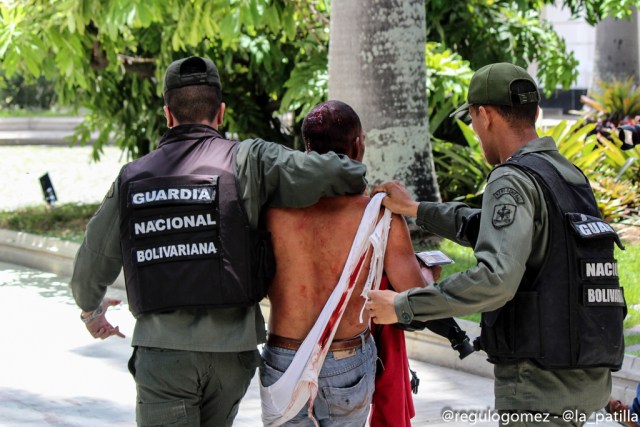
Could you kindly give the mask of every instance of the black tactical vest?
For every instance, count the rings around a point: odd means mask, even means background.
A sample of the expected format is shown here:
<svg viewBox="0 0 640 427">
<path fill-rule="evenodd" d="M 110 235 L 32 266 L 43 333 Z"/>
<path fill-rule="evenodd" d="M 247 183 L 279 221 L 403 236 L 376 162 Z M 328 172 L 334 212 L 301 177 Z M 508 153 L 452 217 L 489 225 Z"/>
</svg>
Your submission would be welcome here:
<svg viewBox="0 0 640 427">
<path fill-rule="evenodd" d="M 549 244 L 541 269 L 527 269 L 515 297 L 502 308 L 482 315 L 482 331 L 478 344 L 489 356 L 489 362 L 506 363 L 528 358 L 546 369 L 605 367 L 620 369 L 624 355 L 623 322 L 626 312 L 623 290 L 619 285 L 617 263 L 614 257 L 614 242 L 623 248 L 615 231 L 601 219 L 597 205 L 589 184 L 576 185 L 566 182 L 550 163 L 537 155 L 529 154 L 510 159 L 506 164 L 521 169 L 534 178 L 543 190 L 549 216 Z"/>
<path fill-rule="evenodd" d="M 153 152 L 127 165 L 120 174 L 120 232 L 126 287 L 131 311 L 137 318 L 140 314 L 198 307 L 215 308 L 249 306 L 261 300 L 266 293 L 267 278 L 273 270 L 271 244 L 268 233 L 251 230 L 243 205 L 239 199 L 238 182 L 235 172 L 235 149 L 237 142 L 223 139 L 214 129 L 203 125 L 183 125 L 170 130 Z"/>
</svg>

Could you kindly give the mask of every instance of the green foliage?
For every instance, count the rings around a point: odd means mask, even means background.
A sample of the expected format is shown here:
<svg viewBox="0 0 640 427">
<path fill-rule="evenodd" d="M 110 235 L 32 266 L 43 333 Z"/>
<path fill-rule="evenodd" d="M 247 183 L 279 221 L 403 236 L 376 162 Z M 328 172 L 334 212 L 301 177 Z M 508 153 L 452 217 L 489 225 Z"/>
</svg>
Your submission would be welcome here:
<svg viewBox="0 0 640 427">
<path fill-rule="evenodd" d="M 46 111 L 55 106 L 55 92 L 53 88 L 53 84 L 41 77 L 37 79 L 27 79 L 23 76 L 19 75 L 8 78 L 0 74 L 0 110 L 6 111 L 11 110 L 17 111 L 24 110 Z"/>
<path fill-rule="evenodd" d="M 638 214 L 640 206 L 640 191 L 636 173 L 633 168 L 625 167 L 632 156 L 640 154 L 640 150 L 637 146 L 634 150 L 623 151 L 619 148 L 621 144 L 616 144 L 594 133 L 596 123 L 585 124 L 585 120 L 579 120 L 572 124 L 564 120 L 557 125 L 547 130 L 543 134 L 554 138 L 560 152 L 585 173 L 591 184 L 602 215 L 607 221 L 616 222 Z M 628 179 L 635 173 L 636 179 Z M 629 176 L 625 180 L 625 174 Z"/>
<path fill-rule="evenodd" d="M 626 243 L 624 252 L 616 247 L 615 256 L 618 262 L 620 279 L 620 284 L 624 289 L 625 300 L 627 301 L 628 309 L 628 313 L 625 322 L 625 328 L 629 328 L 634 325 L 640 324 L 640 283 L 637 279 L 640 275 L 640 244 L 632 244 Z"/>
<path fill-rule="evenodd" d="M 0 65 L 8 77 L 42 78 L 54 83 L 58 103 L 88 110 L 87 119 L 75 137 L 77 143 L 87 143 L 92 132 L 98 132 L 95 155 L 99 155 L 101 146 L 111 139 L 135 157 L 150 151 L 165 127 L 162 112 L 161 88 L 164 69 L 174 59 L 194 54 L 210 56 L 219 66 L 228 114 L 223 129 L 240 138 L 258 136 L 296 146 L 293 136 L 305 111 L 326 97 L 329 5 L 328 0 L 7 0 L 0 3 Z M 559 84 L 567 87 L 575 78 L 577 61 L 566 50 L 564 42 L 540 17 L 539 10 L 553 0 L 430 0 L 425 2 L 427 22 L 428 57 L 432 129 L 454 127 L 445 114 L 463 98 L 470 71 L 490 62 L 509 61 L 524 65 L 537 62 L 544 90 L 551 91 Z M 592 23 L 606 16 L 626 16 L 638 0 L 563 0 L 574 16 L 584 16 Z"/>
<path fill-rule="evenodd" d="M 608 168 L 608 172 L 610 176 L 615 176 L 616 181 L 623 179 L 629 180 L 635 183 L 640 182 L 640 146 L 636 146 L 631 149 L 622 150 L 623 142 L 619 140 L 616 132 L 612 132 L 606 137 L 603 135 L 598 135 L 598 140 L 604 150 L 606 158 L 606 162 L 603 166 Z"/>
<path fill-rule="evenodd" d="M 585 114 L 591 120 L 596 121 L 600 121 L 601 126 L 610 127 L 618 126 L 623 120 L 640 115 L 640 89 L 636 84 L 635 79 L 631 77 L 621 81 L 615 80 L 608 82 L 599 82 L 597 91 L 591 97 L 583 96 L 580 100 L 592 109 Z"/>
<path fill-rule="evenodd" d="M 427 42 L 426 46 L 427 88 L 429 127 L 431 133 L 435 135 L 439 127 L 448 116 L 450 112 L 465 101 L 467 95 L 467 91 L 473 72 L 468 62 L 456 53 L 445 47 L 441 43 Z"/>
<path fill-rule="evenodd" d="M 565 120 L 550 128 L 543 132 L 541 136 L 551 136 L 555 141 L 558 147 L 559 152 L 584 172 L 588 177 L 594 173 L 603 157 L 603 152 L 602 148 L 598 146 L 596 137 L 590 134 L 595 127 L 594 123 L 585 125 L 580 121 L 572 123 Z"/>
<path fill-rule="evenodd" d="M 567 49 L 565 41 L 554 32 L 550 24 L 541 18 L 540 12 L 543 6 L 558 3 L 554 0 L 470 0 L 465 1 L 431 0 L 425 2 L 427 21 L 427 40 L 441 43 L 469 61 L 473 70 L 489 63 L 507 61 L 523 66 L 533 63 L 538 63 L 538 74 L 542 87 L 549 94 L 559 85 L 567 89 L 576 78 L 578 61 Z M 639 0 L 563 0 L 561 5 L 570 11 L 573 17 L 584 17 L 592 26 L 605 17 L 625 18 L 631 15 L 631 7 L 640 5 Z"/>
<path fill-rule="evenodd" d="M 467 67 L 475 70 L 487 64 L 495 62 L 511 62 L 525 67 L 529 64 L 536 63 L 538 76 L 542 89 L 549 95 L 558 87 L 569 88 L 576 78 L 578 62 L 572 52 L 568 52 L 565 41 L 554 31 L 550 23 L 542 19 L 540 12 L 544 6 L 554 4 L 555 0 L 474 0 L 464 1 L 430 0 L 425 2 L 427 21 L 427 39 L 435 48 L 427 46 L 427 55 L 434 55 L 432 60 L 427 59 L 428 69 L 434 69 L 429 78 L 438 80 L 426 84 L 432 88 L 442 87 L 438 92 L 451 97 L 466 97 Z M 639 5 L 639 0 L 604 1 L 586 0 L 565 0 L 561 3 L 570 11 L 573 17 L 583 17 L 592 24 L 607 16 L 624 17 L 630 16 L 631 5 Z M 457 130 L 456 122 L 445 115 L 461 102 L 456 102 L 445 112 L 447 105 L 438 97 L 439 93 L 432 89 L 436 96 L 428 101 L 434 103 L 434 108 L 429 110 L 432 134 L 443 139 L 464 145 L 464 140 Z M 460 73 L 452 76 L 447 71 L 452 68 L 459 68 Z M 442 61 L 445 69 L 441 70 L 438 61 Z M 458 92 L 459 85 L 463 86 L 462 93 Z"/>
<path fill-rule="evenodd" d="M 638 7 L 638 0 L 604 0 L 596 1 L 574 0 L 564 0 L 562 4 L 569 9 L 573 16 L 583 16 L 589 24 L 594 25 L 603 18 L 610 16 L 619 19 L 631 17 L 632 7 Z M 544 0 L 544 3 L 552 4 L 554 0 Z"/>
<path fill-rule="evenodd" d="M 640 334 L 634 334 L 632 335 L 625 335 L 625 354 L 629 354 L 635 356 L 640 356 L 640 350 L 630 350 L 629 347 L 640 343 Z"/>
<path fill-rule="evenodd" d="M 82 205 L 76 204 L 62 204 L 53 209 L 46 206 L 42 206 L 30 207 L 14 211 L 0 211 L 0 228 L 8 229 L 63 239 L 79 243 L 83 238 L 86 225 L 97 209 L 99 205 L 97 204 Z"/>
<path fill-rule="evenodd" d="M 565 42 L 552 29 L 549 23 L 541 19 L 540 11 L 543 1 L 477 0 L 454 2 L 447 0 L 431 0 L 426 2 L 428 24 L 427 29 L 427 40 L 440 42 L 453 50 L 469 61 L 473 69 L 477 69 L 484 65 L 494 62 L 512 62 L 525 67 L 530 63 L 538 62 L 539 66 L 538 74 L 543 86 L 549 93 L 559 84 L 567 89 L 577 76 L 577 61 L 571 53 L 567 51 Z"/>
<path fill-rule="evenodd" d="M 554 138 L 560 153 L 584 172 L 590 182 L 603 217 L 609 222 L 617 222 L 640 214 L 640 174 L 637 160 L 640 156 L 640 147 L 625 151 L 618 148 L 623 144 L 613 135 L 613 142 L 594 134 L 596 123 L 585 124 L 583 119 L 572 124 L 564 121 L 548 129 L 541 129 L 541 136 L 550 136 Z M 457 121 L 468 145 L 464 146 L 433 138 L 433 153 L 442 199 L 446 201 L 457 200 L 479 208 L 485 181 L 492 167 L 485 160 L 479 141 L 471 128 L 461 121 Z"/>
<path fill-rule="evenodd" d="M 319 90 L 302 90 L 303 78 L 310 72 L 318 76 L 318 87 L 325 85 L 321 74 L 326 68 L 328 2 L 305 0 L 293 2 L 280 0 L 90 0 L 79 2 L 75 0 L 14 0 L 0 4 L 0 64 L 10 78 L 14 75 L 42 76 L 55 83 L 59 102 L 85 108 L 90 112 L 75 138 L 78 143 L 86 142 L 91 131 L 98 131 L 95 154 L 99 155 L 101 146 L 111 139 L 135 157 L 148 152 L 166 128 L 162 112 L 161 86 L 164 70 L 172 60 L 189 55 L 205 55 L 211 57 L 218 66 L 223 84 L 223 96 L 227 105 L 226 130 L 241 138 L 256 136 L 291 144 L 291 135 L 275 113 L 287 108 L 302 109 L 320 98 Z M 282 103 L 289 90 L 291 95 Z"/>
<path fill-rule="evenodd" d="M 480 207 L 482 194 L 486 178 L 491 171 L 491 167 L 486 161 L 480 143 L 472 129 L 461 121 L 457 121 L 468 144 L 465 146 L 433 138 L 432 142 L 434 159 L 441 195 L 443 201 L 463 201 L 471 206 Z"/>
<path fill-rule="evenodd" d="M 597 140 L 597 149 L 592 152 L 593 157 L 598 151 L 598 158 L 594 163 L 593 171 L 590 177 L 604 216 L 611 221 L 617 221 L 640 213 L 640 146 L 627 150 L 621 150 L 623 143 L 618 138 L 617 126 L 629 124 L 637 125 L 640 117 L 640 90 L 634 80 L 630 78 L 622 81 L 600 82 L 598 89 L 591 98 L 583 96 L 581 101 L 589 107 L 584 115 L 584 120 L 577 123 L 576 127 L 586 123 L 592 124 L 584 126 L 592 140 Z"/>
</svg>

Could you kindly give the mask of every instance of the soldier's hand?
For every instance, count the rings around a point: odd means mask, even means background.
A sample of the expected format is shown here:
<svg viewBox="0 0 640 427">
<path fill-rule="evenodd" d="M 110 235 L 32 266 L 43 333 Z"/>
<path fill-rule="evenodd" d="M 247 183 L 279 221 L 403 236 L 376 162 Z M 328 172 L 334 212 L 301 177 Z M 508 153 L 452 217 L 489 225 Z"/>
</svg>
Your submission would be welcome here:
<svg viewBox="0 0 640 427">
<path fill-rule="evenodd" d="M 377 291 L 369 291 L 367 295 L 368 299 L 365 305 L 366 309 L 369 310 L 370 316 L 374 323 L 379 324 L 390 324 L 397 323 L 398 319 L 395 311 L 394 302 L 394 298 L 397 293 L 389 290 L 381 290 Z"/>
<path fill-rule="evenodd" d="M 102 313 L 89 322 L 85 324 L 86 328 L 95 339 L 105 339 L 113 335 L 123 338 L 126 336 L 120 332 L 118 326 L 114 327 L 105 317 L 108 307 L 117 305 L 121 303 L 121 300 L 106 298 L 101 302 Z"/>
<path fill-rule="evenodd" d="M 404 185 L 397 181 L 391 181 L 375 186 L 372 191 L 372 196 L 380 192 L 387 193 L 387 197 L 383 199 L 382 204 L 394 213 L 413 217 L 417 217 L 419 202 L 414 201 L 404 186 Z"/>
</svg>

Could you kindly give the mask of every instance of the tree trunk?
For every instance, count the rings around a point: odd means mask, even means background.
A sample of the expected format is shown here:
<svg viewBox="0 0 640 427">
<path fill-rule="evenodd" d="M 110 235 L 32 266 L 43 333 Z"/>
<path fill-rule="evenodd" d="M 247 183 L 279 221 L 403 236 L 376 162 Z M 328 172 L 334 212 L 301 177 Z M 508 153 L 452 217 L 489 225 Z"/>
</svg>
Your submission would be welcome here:
<svg viewBox="0 0 640 427">
<path fill-rule="evenodd" d="M 371 184 L 392 180 L 402 181 L 411 193 L 420 200 L 441 201 L 429 141 L 426 90 L 425 41 L 426 43 L 424 1 L 414 0 L 337 0 L 332 2 L 329 53 L 329 98 L 346 102 L 359 114 L 366 134 L 366 148 L 364 161 L 368 168 L 367 176 Z"/>
<path fill-rule="evenodd" d="M 640 76 L 639 69 L 638 20 L 637 9 L 633 8 L 630 20 L 624 19 L 620 20 L 612 18 L 607 18 L 596 25 L 596 38 L 593 76 L 589 93 L 596 92 L 601 81 L 611 82 L 615 79 L 622 80 L 632 77 L 637 83 Z"/>
</svg>

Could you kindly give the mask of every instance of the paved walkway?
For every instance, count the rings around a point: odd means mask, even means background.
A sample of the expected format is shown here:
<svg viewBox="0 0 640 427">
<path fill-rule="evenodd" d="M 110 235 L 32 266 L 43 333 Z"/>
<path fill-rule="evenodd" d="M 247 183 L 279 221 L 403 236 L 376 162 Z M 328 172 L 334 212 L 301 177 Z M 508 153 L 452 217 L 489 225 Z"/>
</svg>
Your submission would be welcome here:
<svg viewBox="0 0 640 427">
<path fill-rule="evenodd" d="M 70 147 L 62 145 L 51 146 L 47 145 L 0 146 L 0 210 L 9 210 L 31 205 L 45 204 L 38 178 L 48 172 L 58 197 L 58 203 L 97 203 L 102 200 L 126 159 L 118 147 L 105 147 L 102 159 L 97 163 L 91 161 L 91 147 Z"/>
</svg>

